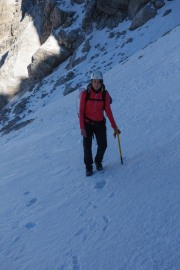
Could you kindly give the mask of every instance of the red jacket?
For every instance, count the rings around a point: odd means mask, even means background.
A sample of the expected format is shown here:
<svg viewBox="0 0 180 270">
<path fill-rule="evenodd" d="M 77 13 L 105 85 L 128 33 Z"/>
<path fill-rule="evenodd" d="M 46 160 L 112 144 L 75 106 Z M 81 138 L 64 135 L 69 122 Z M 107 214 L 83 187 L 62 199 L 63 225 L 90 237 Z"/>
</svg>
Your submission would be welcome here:
<svg viewBox="0 0 180 270">
<path fill-rule="evenodd" d="M 88 120 L 89 119 L 91 119 L 93 121 L 102 121 L 104 118 L 104 102 L 102 98 L 102 91 L 98 92 L 96 92 L 91 88 L 89 88 L 90 92 L 90 95 L 87 101 L 86 100 L 87 90 L 84 90 L 81 95 L 80 104 L 80 110 L 79 114 L 80 122 L 80 128 L 83 129 L 84 127 L 84 121 L 89 122 Z M 105 107 L 105 111 L 107 116 L 108 117 L 112 127 L 114 129 L 116 128 L 116 124 L 114 119 L 110 105 L 110 97 L 108 91 L 106 91 Z M 88 118 L 88 119 L 85 119 L 85 115 Z M 101 101 L 96 101 L 99 100 Z"/>
</svg>

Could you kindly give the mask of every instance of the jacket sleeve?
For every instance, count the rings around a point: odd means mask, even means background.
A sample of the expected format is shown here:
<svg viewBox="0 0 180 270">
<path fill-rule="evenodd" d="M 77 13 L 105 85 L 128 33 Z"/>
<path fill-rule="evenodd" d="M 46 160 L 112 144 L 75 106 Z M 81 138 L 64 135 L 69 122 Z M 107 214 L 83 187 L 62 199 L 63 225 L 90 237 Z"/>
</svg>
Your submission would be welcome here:
<svg viewBox="0 0 180 270">
<path fill-rule="evenodd" d="M 108 118 L 110 122 L 113 129 L 115 129 L 117 126 L 115 121 L 113 115 L 110 105 L 110 96 L 108 92 L 109 91 L 106 91 L 106 95 L 105 106 L 105 111 Z"/>
<path fill-rule="evenodd" d="M 83 129 L 84 127 L 84 115 L 85 111 L 86 95 L 86 91 L 87 90 L 83 91 L 80 98 L 80 102 L 79 115 L 79 119 L 80 129 Z"/>
</svg>

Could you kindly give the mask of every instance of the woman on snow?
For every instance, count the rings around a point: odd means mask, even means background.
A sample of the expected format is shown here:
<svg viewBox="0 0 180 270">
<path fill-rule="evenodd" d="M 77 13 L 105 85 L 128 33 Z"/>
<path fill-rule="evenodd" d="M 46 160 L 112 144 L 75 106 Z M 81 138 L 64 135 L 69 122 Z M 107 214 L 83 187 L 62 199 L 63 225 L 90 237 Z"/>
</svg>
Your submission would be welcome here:
<svg viewBox="0 0 180 270">
<path fill-rule="evenodd" d="M 96 166 L 96 170 L 103 170 L 102 162 L 107 146 L 106 123 L 104 115 L 104 110 L 108 118 L 114 131 L 114 137 L 121 132 L 118 128 L 115 122 L 110 105 L 111 101 L 111 98 L 103 83 L 103 74 L 99 71 L 93 71 L 91 75 L 91 82 L 88 86 L 88 88 L 82 92 L 80 100 L 80 110 L 79 114 L 81 134 L 83 137 L 84 157 L 84 161 L 86 168 L 86 175 L 91 176 L 93 172 L 93 166 L 92 145 L 92 141 L 94 134 L 97 142 L 97 150 L 94 161 Z"/>
</svg>

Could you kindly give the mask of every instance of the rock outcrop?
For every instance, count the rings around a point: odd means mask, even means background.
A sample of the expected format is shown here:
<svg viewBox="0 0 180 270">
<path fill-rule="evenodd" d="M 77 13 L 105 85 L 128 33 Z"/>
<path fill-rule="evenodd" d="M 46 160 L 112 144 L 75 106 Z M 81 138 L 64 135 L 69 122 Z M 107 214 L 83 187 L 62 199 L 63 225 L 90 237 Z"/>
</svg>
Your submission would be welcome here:
<svg viewBox="0 0 180 270">
<path fill-rule="evenodd" d="M 112 16 L 119 16 L 119 12 L 120 13 L 124 10 L 125 12 L 128 8 L 128 7 L 130 0 L 110 0 L 112 1 L 106 0 L 97 0 L 97 8 L 106 14 Z"/>
<path fill-rule="evenodd" d="M 8 54 L 0 70 L 0 93 L 11 96 L 15 93 L 19 92 L 21 89 L 21 84 L 22 80 L 28 79 L 28 72 L 27 67 L 31 61 L 33 54 L 37 51 L 41 44 L 40 43 L 39 36 L 31 16 L 26 16 L 23 24 L 19 24 L 19 33 L 22 33 L 18 36 L 15 36 L 14 41 L 11 47 L 8 52 Z"/>
<path fill-rule="evenodd" d="M 131 20 L 133 20 L 136 15 L 142 7 L 143 8 L 148 2 L 149 4 L 150 0 L 130 0 L 130 2 L 128 8 L 128 15 Z"/>
<path fill-rule="evenodd" d="M 51 35 L 48 39 L 35 53 L 32 57 L 31 63 L 28 67 L 28 72 L 29 78 L 33 78 L 34 80 L 38 81 L 46 76 L 51 73 L 54 68 L 58 65 L 65 61 L 70 55 L 70 52 L 63 46 L 59 45 L 59 44 L 55 37 Z"/>
<path fill-rule="evenodd" d="M 11 47 L 14 41 L 14 32 L 13 25 L 15 25 L 17 21 L 21 18 L 21 13 L 20 6 L 17 1 L 16 3 L 14 0 L 14 2 L 7 0 L 0 0 L 0 55 L 5 55 L 5 54 Z"/>
<path fill-rule="evenodd" d="M 69 58 L 69 63 L 66 68 L 70 73 L 72 68 L 84 60 L 89 49 L 88 43 L 83 47 L 81 56 L 76 57 L 76 51 L 81 44 L 85 41 L 86 37 L 93 29 L 93 23 L 95 23 L 97 28 L 100 29 L 107 27 L 111 29 L 115 27 L 126 18 L 130 18 L 132 22 L 130 29 L 133 30 L 142 25 L 147 21 L 156 15 L 157 9 L 161 8 L 164 4 L 164 0 L 73 0 L 69 1 L 69 6 L 78 5 L 83 5 L 83 15 L 81 19 L 81 24 L 76 25 L 76 21 L 80 14 L 77 14 L 69 8 L 66 1 L 50 0 L 0 0 L 0 94 L 7 96 L 11 96 L 22 90 L 27 90 L 33 87 L 33 85 L 52 72 L 53 69 Z M 62 76 L 61 81 L 68 80 Z"/>
<path fill-rule="evenodd" d="M 129 8 L 129 12 L 131 15 L 133 19 L 132 18 L 132 23 L 130 27 L 130 30 L 134 30 L 143 25 L 148 21 L 157 15 L 157 10 L 164 6 L 165 4 L 163 0 L 154 0 L 150 1 L 146 0 L 142 0 L 142 2 L 138 0 L 138 4 L 134 6 L 134 4 L 136 2 L 132 2 L 130 3 Z M 145 5 L 144 5 L 147 1 L 149 3 Z M 144 7 L 140 8 L 142 4 L 143 6 Z M 133 3 L 132 6 L 131 3 L 132 3 Z M 132 8 L 134 7 L 135 9 Z"/>
<path fill-rule="evenodd" d="M 157 13 L 156 9 L 153 7 L 149 5 L 147 5 L 143 7 L 136 15 L 132 22 L 131 27 L 130 25 L 130 30 L 134 30 L 143 25 L 149 20 L 154 17 Z"/>
</svg>

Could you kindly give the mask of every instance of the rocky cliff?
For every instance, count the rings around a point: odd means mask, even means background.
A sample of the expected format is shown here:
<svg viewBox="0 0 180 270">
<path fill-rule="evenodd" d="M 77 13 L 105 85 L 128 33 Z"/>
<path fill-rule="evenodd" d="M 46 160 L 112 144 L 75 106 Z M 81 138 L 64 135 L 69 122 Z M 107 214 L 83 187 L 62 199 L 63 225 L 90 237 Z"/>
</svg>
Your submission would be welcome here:
<svg viewBox="0 0 180 270">
<path fill-rule="evenodd" d="M 0 0 L 0 92 L 1 96 L 12 96 L 20 91 L 27 91 L 49 74 L 60 64 L 69 59 L 68 67 L 70 79 L 72 75 L 71 68 L 75 65 L 75 54 L 78 47 L 83 43 L 83 50 L 88 51 L 87 35 L 93 34 L 94 28 L 99 29 L 107 28 L 112 29 L 125 20 L 131 20 L 130 31 L 142 26 L 148 20 L 155 16 L 158 9 L 165 4 L 163 0 L 90 0 L 70 0 L 66 1 L 50 0 Z M 82 14 L 78 14 L 76 6 L 81 6 L 83 11 Z M 76 61 L 84 61 L 83 57 L 77 60 Z M 6 103 L 2 102 L 1 107 Z"/>
</svg>

